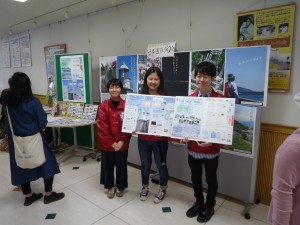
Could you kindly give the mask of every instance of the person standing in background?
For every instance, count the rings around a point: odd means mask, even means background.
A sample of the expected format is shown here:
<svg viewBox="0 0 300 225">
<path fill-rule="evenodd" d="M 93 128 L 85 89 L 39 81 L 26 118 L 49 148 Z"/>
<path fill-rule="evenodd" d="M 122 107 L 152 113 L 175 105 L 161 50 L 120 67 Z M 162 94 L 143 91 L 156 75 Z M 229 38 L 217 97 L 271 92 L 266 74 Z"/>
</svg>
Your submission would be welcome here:
<svg viewBox="0 0 300 225">
<path fill-rule="evenodd" d="M 272 189 L 271 194 L 272 197 L 270 205 L 268 217 L 269 221 L 272 225 L 298 225 L 300 220 L 300 151 L 300 128 L 299 128 L 291 134 L 278 149 L 275 156 L 273 175 Z M 300 92 L 294 96 L 294 100 L 299 110 L 300 108 Z"/>
<path fill-rule="evenodd" d="M 149 180 L 150 172 L 152 161 L 152 154 L 153 152 L 155 162 L 158 170 L 160 182 L 160 188 L 158 192 L 153 200 L 154 203 L 159 203 L 163 200 L 166 195 L 166 191 L 168 182 L 168 176 L 167 161 L 168 141 L 167 137 L 148 135 L 138 134 L 138 148 L 141 161 L 142 189 L 140 193 L 140 200 L 143 201 L 147 200 L 149 191 Z M 163 75 L 161 71 L 158 67 L 150 67 L 146 72 L 144 77 L 144 81 L 142 89 L 142 94 L 155 95 L 165 95 L 164 84 L 164 79 Z"/>
<path fill-rule="evenodd" d="M 15 72 L 11 78 L 10 89 L 7 100 L 4 104 L 6 105 L 11 119 L 13 131 L 16 136 L 21 136 L 23 137 L 32 135 L 40 132 L 42 137 L 45 157 L 46 161 L 41 165 L 32 169 L 24 169 L 18 166 L 17 167 L 15 156 L 14 145 L 8 119 L 6 114 L 5 120 L 8 137 L 10 162 L 12 184 L 16 186 L 21 185 L 22 191 L 25 196 L 24 206 L 28 206 L 43 197 L 43 193 L 36 193 L 32 192 L 30 182 L 38 179 L 42 177 L 44 180 L 44 187 L 45 191 L 44 196 L 44 204 L 48 204 L 52 202 L 57 201 L 64 198 L 65 194 L 53 192 L 52 190 L 54 175 L 60 172 L 56 159 L 52 150 L 46 141 L 46 140 L 42 131 L 46 128 L 47 122 L 47 116 L 39 100 L 32 95 L 31 82 L 28 76 L 24 73 L 20 72 Z"/>
<path fill-rule="evenodd" d="M 120 97 L 123 86 L 122 82 L 119 79 L 113 78 L 107 82 L 107 89 L 110 95 L 110 99 L 106 100 L 99 106 L 98 113 L 98 118 L 97 122 L 99 142 L 102 150 L 101 155 L 101 168 L 100 183 L 103 184 L 105 189 L 107 189 L 107 198 L 113 198 L 116 193 L 117 197 L 122 197 L 126 188 L 128 187 L 128 180 L 127 163 L 129 143 L 131 138 L 131 134 L 122 133 L 122 128 L 123 116 L 125 105 L 125 101 Z M 114 181 L 114 167 L 116 167 L 116 181 Z"/>
<path fill-rule="evenodd" d="M 217 176 L 218 162 L 220 151 L 222 145 L 205 142 L 192 141 L 188 141 L 187 145 L 188 153 L 188 162 L 191 172 L 191 177 L 194 194 L 196 201 L 192 207 L 187 210 L 186 215 L 188 217 L 193 217 L 197 216 L 197 221 L 203 223 L 208 222 L 214 213 L 214 207 L 216 203 L 216 197 L 218 186 Z M 195 69 L 195 76 L 198 89 L 192 94 L 189 96 L 200 97 L 224 97 L 223 95 L 215 91 L 212 87 L 212 82 L 216 76 L 216 68 L 214 64 L 210 62 L 204 61 L 197 65 Z M 202 183 L 203 165 L 205 170 L 206 181 L 208 186 L 207 191 L 206 200 L 204 203 L 204 199 Z"/>
</svg>

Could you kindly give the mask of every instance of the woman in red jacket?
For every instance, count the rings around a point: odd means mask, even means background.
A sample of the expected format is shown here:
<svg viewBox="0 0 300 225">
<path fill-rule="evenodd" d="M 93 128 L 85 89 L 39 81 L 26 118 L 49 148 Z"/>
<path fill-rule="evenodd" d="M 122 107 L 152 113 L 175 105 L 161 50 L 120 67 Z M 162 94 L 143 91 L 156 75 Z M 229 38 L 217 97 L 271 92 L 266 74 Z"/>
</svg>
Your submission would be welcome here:
<svg viewBox="0 0 300 225">
<path fill-rule="evenodd" d="M 214 213 L 215 200 L 218 186 L 217 177 L 218 160 L 220 151 L 222 145 L 205 142 L 189 141 L 187 146 L 188 152 L 188 162 L 191 172 L 191 176 L 194 193 L 196 200 L 195 204 L 186 212 L 187 217 L 194 217 L 198 215 L 197 221 L 203 223 L 209 221 L 211 217 Z M 191 96 L 200 97 L 225 97 L 221 94 L 216 92 L 211 86 L 212 82 L 216 76 L 216 68 L 214 64 L 209 62 L 204 61 L 197 65 L 195 69 L 195 75 L 196 81 L 198 88 Z M 206 200 L 204 204 L 204 197 L 203 192 L 202 181 L 203 165 L 205 169 L 206 180 L 208 187 L 207 191 Z"/>
<path fill-rule="evenodd" d="M 122 197 L 124 193 L 124 189 L 128 188 L 128 182 L 127 163 L 129 143 L 132 134 L 121 133 L 123 116 L 125 105 L 125 101 L 120 96 L 123 86 L 122 82 L 119 79 L 113 78 L 107 83 L 107 89 L 111 97 L 110 99 L 103 102 L 98 109 L 98 118 L 97 122 L 99 142 L 102 150 L 101 155 L 101 168 L 100 183 L 103 184 L 105 189 L 108 189 L 107 194 L 108 198 L 113 198 L 115 194 L 119 197 Z M 116 167 L 116 181 L 114 181 L 114 167 Z"/>
</svg>

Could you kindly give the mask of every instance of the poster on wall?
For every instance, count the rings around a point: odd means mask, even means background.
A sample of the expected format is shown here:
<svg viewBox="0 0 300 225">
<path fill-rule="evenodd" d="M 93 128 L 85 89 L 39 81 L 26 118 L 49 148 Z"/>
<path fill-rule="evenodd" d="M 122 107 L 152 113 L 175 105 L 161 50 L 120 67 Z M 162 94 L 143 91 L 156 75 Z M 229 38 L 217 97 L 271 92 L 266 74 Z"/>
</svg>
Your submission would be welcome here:
<svg viewBox="0 0 300 225">
<path fill-rule="evenodd" d="M 7 38 L 1 40 L 1 60 L 2 64 L 1 62 L 2 67 L 8 68 L 11 67 L 10 56 L 10 52 L 9 39 Z"/>
<path fill-rule="evenodd" d="M 100 87 L 101 101 L 103 102 L 105 100 L 110 98 L 110 96 L 106 87 L 109 80 L 116 77 L 117 56 L 109 56 L 105 57 L 101 57 L 99 58 L 100 74 Z"/>
<path fill-rule="evenodd" d="M 245 105 L 260 106 L 266 106 L 267 102 L 268 78 L 269 64 L 270 46 L 255 46 L 251 47 L 230 48 L 226 49 L 225 72 L 225 76 L 227 80 L 225 84 L 225 96 L 227 97 L 236 98 L 236 103 Z"/>
<path fill-rule="evenodd" d="M 137 55 L 130 55 L 126 56 L 118 56 L 117 59 L 117 65 L 116 72 L 117 78 L 118 78 L 122 81 L 123 87 L 122 94 L 133 93 L 137 93 L 137 81 L 138 77 L 137 64 Z"/>
<path fill-rule="evenodd" d="M 271 51 L 269 67 L 269 75 L 268 90 L 272 92 L 289 92 L 290 88 L 292 55 L 295 12 L 296 4 L 289 4 L 286 5 L 254 11 L 238 13 L 236 17 L 236 46 L 240 47 L 244 46 L 271 45 Z"/>
<path fill-rule="evenodd" d="M 19 36 L 17 35 L 13 35 L 15 36 L 11 36 L 9 40 L 10 44 L 10 48 L 11 66 L 15 68 L 20 67 L 21 67 L 20 49 L 20 47 Z"/>
<path fill-rule="evenodd" d="M 253 157 L 254 141 L 255 133 L 254 135 L 255 129 L 255 124 L 257 112 L 257 108 L 256 107 L 252 107 L 240 105 L 236 105 L 235 110 L 234 124 L 233 131 L 233 138 L 232 145 L 225 145 L 223 150 L 227 152 L 235 154 L 235 153 L 240 154 L 242 154 L 246 156 Z"/>
<path fill-rule="evenodd" d="M 223 94 L 224 76 L 225 54 L 225 49 L 214 49 L 212 50 L 202 50 L 192 51 L 191 54 L 190 70 L 189 74 L 190 74 L 189 94 L 193 93 L 198 87 L 196 83 L 195 76 L 195 69 L 198 64 L 204 61 L 207 61 L 213 63 L 216 67 L 216 77 L 212 84 L 215 90 Z"/>
<path fill-rule="evenodd" d="M 66 44 L 60 44 L 56 45 L 53 45 L 44 47 L 44 53 L 45 57 L 46 69 L 48 84 L 48 93 L 49 97 L 54 98 L 56 97 L 56 82 L 55 63 L 55 55 L 58 54 L 62 54 L 66 53 Z"/>
<path fill-rule="evenodd" d="M 60 57 L 60 66 L 61 64 L 60 70 L 62 82 L 62 89 L 63 101 L 84 102 L 86 102 L 85 79 L 84 70 L 85 72 L 84 66 L 83 55 L 72 55 L 68 56 L 64 56 Z"/>
<path fill-rule="evenodd" d="M 24 34 L 22 34 L 19 36 L 20 44 L 20 49 L 21 63 L 22 67 L 30 67 L 32 64 L 31 54 L 30 43 L 30 37 L 28 33 Z"/>
<path fill-rule="evenodd" d="M 177 52 L 171 57 L 163 57 L 162 60 L 162 70 L 164 77 L 164 84 L 166 91 L 167 94 L 171 96 L 188 96 L 189 79 L 190 63 L 190 52 Z"/>
</svg>

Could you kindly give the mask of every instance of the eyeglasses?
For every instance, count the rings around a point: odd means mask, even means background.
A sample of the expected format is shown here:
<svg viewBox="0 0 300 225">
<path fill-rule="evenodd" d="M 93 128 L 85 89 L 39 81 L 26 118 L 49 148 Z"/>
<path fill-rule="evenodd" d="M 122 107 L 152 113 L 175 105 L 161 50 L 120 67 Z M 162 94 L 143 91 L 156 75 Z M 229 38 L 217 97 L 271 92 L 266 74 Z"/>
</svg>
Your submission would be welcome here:
<svg viewBox="0 0 300 225">
<path fill-rule="evenodd" d="M 211 76 L 210 75 L 202 74 L 198 73 L 197 75 L 196 73 L 196 79 L 202 79 L 200 78 L 207 79 L 211 78 Z"/>
</svg>

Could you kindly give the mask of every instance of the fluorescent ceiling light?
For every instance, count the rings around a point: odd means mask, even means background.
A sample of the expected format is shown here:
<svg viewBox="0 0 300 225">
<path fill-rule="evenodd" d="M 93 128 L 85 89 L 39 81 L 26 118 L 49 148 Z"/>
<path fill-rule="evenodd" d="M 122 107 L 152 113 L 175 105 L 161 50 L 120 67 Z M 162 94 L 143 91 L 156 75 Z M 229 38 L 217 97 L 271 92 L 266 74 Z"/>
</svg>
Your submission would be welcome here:
<svg viewBox="0 0 300 225">
<path fill-rule="evenodd" d="M 27 0 L 13 0 L 19 2 L 25 2 L 29 0 Z"/>
</svg>

